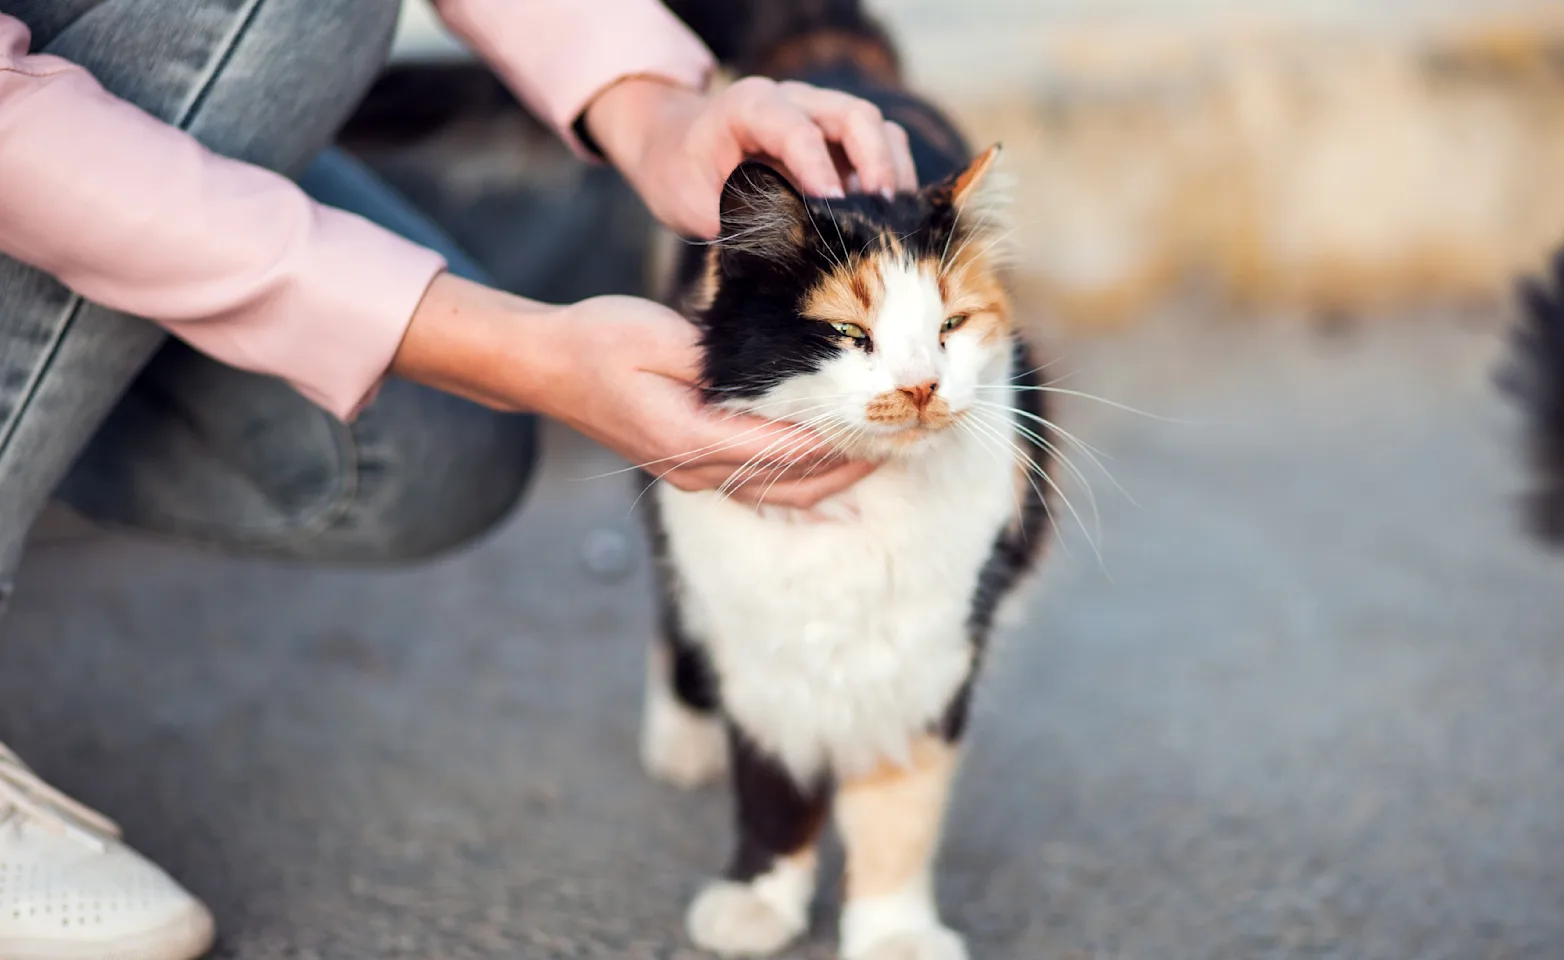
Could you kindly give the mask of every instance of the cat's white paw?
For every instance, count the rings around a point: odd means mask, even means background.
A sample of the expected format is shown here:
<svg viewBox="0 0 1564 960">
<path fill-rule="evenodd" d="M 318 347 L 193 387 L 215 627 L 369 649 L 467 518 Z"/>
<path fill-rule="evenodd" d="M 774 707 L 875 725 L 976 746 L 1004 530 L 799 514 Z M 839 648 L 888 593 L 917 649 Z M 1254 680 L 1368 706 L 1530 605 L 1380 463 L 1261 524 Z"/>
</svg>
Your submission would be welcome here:
<svg viewBox="0 0 1564 960">
<path fill-rule="evenodd" d="M 940 925 L 926 929 L 895 934 L 870 944 L 860 952 L 850 955 L 847 960 L 968 960 L 968 954 L 963 939 L 953 931 Z"/>
<path fill-rule="evenodd" d="M 800 912 L 786 913 L 752 885 L 728 881 L 720 881 L 710 885 L 698 895 L 691 905 L 686 920 L 688 935 L 698 947 L 725 957 L 764 957 L 779 951 L 804 932 L 808 920 Z"/>
<path fill-rule="evenodd" d="M 648 677 L 641 732 L 640 755 L 643 768 L 654 778 L 684 789 L 691 789 L 722 779 L 728 768 L 728 744 L 724 725 L 718 717 L 695 712 L 679 701 L 659 675 Z"/>
</svg>

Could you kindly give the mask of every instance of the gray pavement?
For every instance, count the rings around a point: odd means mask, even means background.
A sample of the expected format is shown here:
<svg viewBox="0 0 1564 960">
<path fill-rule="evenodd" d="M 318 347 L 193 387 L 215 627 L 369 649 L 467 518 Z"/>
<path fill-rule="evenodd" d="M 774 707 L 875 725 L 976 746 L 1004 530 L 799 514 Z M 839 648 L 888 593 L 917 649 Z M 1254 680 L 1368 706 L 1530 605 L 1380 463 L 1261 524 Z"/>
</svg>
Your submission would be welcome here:
<svg viewBox="0 0 1564 960">
<path fill-rule="evenodd" d="M 1102 565 L 1079 533 L 1068 538 L 992 672 L 954 814 L 942 886 L 950 916 L 986 958 L 1355 958 L 1564 958 L 1564 567 L 1516 534 L 1507 419 L 1486 386 L 1493 331 L 1432 313 L 1328 339 L 1278 325 L 1154 324 L 1131 335 L 1062 345 L 1071 384 L 1196 424 L 1170 424 L 1087 403 L 1066 411 L 1139 506 L 1100 481 Z M 582 548 L 596 530 L 636 535 L 622 482 L 580 479 L 615 463 L 583 440 L 555 431 L 545 473 L 523 513 L 474 550 L 418 570 L 379 573 L 307 572 L 113 536 L 53 541 L 33 551 L 0 644 L 0 732 L 49 777 L 124 821 L 131 838 L 214 904 L 224 930 L 221 958 L 501 957 L 688 958 L 679 922 L 686 896 L 725 857 L 727 815 L 721 790 L 686 797 L 643 780 L 633 759 L 640 657 L 650 622 L 645 564 L 618 578 L 590 572 Z M 815 938 L 797 957 L 829 957 L 824 906 Z"/>
<path fill-rule="evenodd" d="M 1066 426 L 1100 448 L 1133 503 L 1098 475 L 1101 563 L 1081 532 L 1072 529 L 990 671 L 950 828 L 941 896 L 980 960 L 1242 960 L 1292 957 L 1391 960 L 1558 960 L 1564 942 L 1564 561 L 1537 550 L 1517 532 L 1512 423 L 1488 386 L 1499 317 L 1450 309 L 1320 333 L 1279 319 L 1226 323 L 1170 314 L 1117 336 L 1053 338 L 1065 384 L 1185 422 L 1166 422 L 1079 400 L 1061 411 Z M 49 538 L 30 553 L 13 609 L 0 626 L 0 734 L 56 783 L 121 820 L 131 840 L 213 904 L 223 930 L 219 958 L 694 958 L 680 930 L 686 897 L 726 858 L 729 819 L 722 790 L 684 796 L 643 779 L 634 752 L 642 652 L 651 624 L 647 570 L 637 551 L 622 573 L 602 550 L 602 531 L 638 538 L 622 480 L 583 480 L 616 464 L 585 440 L 553 430 L 545 471 L 524 510 L 473 550 L 418 569 L 386 572 L 306 571 L 108 534 Z M 830 957 L 828 890 L 811 940 L 792 957 Z"/>
</svg>

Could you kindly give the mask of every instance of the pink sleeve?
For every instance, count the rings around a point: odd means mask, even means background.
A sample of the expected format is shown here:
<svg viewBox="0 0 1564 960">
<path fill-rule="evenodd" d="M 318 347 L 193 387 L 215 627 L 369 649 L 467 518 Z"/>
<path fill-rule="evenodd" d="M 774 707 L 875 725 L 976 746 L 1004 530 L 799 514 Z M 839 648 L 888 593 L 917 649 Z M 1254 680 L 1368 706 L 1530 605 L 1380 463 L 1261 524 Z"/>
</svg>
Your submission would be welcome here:
<svg viewBox="0 0 1564 960">
<path fill-rule="evenodd" d="M 16 19 L 0 15 L 0 251 L 55 276 L 76 292 L 105 306 L 153 319 L 200 351 L 233 366 L 285 379 L 306 396 L 343 419 L 352 418 L 384 377 L 418 301 L 444 264 L 442 258 L 358 217 L 317 205 L 285 177 L 213 154 L 188 135 L 109 94 L 83 69 L 55 57 L 28 54 L 29 31 Z"/>
<path fill-rule="evenodd" d="M 622 78 L 641 75 L 658 77 L 703 90 L 712 76 L 716 61 L 702 41 L 659 0 L 435 0 L 439 11 L 448 26 L 491 65 L 532 112 L 549 124 L 577 154 L 590 159 L 571 127 L 595 95 Z"/>
</svg>

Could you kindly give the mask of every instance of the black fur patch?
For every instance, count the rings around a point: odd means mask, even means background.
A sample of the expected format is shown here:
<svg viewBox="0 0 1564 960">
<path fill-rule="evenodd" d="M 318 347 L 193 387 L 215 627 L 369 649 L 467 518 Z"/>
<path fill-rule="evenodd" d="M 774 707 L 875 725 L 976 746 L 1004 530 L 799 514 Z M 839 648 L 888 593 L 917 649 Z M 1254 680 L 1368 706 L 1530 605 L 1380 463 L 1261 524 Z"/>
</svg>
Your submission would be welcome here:
<svg viewBox="0 0 1564 960">
<path fill-rule="evenodd" d="M 668 539 L 656 499 L 648 489 L 656 478 L 643 470 L 640 474 L 641 512 L 652 556 L 659 611 L 659 638 L 668 654 L 672 670 L 672 688 L 681 704 L 698 713 L 710 715 L 720 709 L 720 690 L 716 671 L 703 647 L 687 631 L 679 609 L 677 593 L 677 571 L 669 553 Z"/>
<path fill-rule="evenodd" d="M 801 852 L 818 836 L 829 806 L 830 787 L 824 781 L 805 786 L 797 784 L 786 770 L 751 743 L 745 735 L 730 725 L 729 730 L 733 782 L 737 803 L 738 846 L 726 874 L 729 880 L 747 882 L 769 873 L 779 859 Z"/>
<path fill-rule="evenodd" d="M 805 318 L 800 312 L 802 297 L 832 270 L 882 250 L 893 236 L 908 256 L 936 259 L 960 244 L 966 227 L 957 217 L 953 197 L 953 174 L 924 190 L 888 198 L 862 194 L 835 200 L 802 197 L 778 172 L 763 164 L 751 161 L 740 166 L 727 181 L 722 200 L 722 238 L 716 246 L 695 248 L 690 255 L 701 260 L 683 266 L 681 276 L 701 276 L 706 268 L 702 258 L 716 258 L 719 281 L 712 303 L 691 318 L 701 328 L 708 400 L 756 398 L 787 379 L 812 372 L 847 347 L 829 324 Z"/>
<path fill-rule="evenodd" d="M 1547 281 L 1530 278 L 1521 281 L 1519 292 L 1524 314 L 1522 323 L 1512 336 L 1509 362 L 1501 374 L 1501 385 L 1520 406 L 1526 418 L 1527 439 L 1535 488 L 1528 501 L 1529 525 L 1535 538 L 1554 547 L 1564 547 L 1564 249 L 1555 255 L 1551 277 Z"/>
</svg>

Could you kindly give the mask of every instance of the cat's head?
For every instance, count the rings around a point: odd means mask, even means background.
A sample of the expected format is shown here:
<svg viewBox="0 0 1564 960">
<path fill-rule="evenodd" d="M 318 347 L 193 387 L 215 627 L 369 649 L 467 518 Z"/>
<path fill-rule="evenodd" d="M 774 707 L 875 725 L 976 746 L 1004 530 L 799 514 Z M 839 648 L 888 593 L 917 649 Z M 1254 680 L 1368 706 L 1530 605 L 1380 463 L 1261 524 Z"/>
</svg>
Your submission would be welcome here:
<svg viewBox="0 0 1564 960">
<path fill-rule="evenodd" d="M 1011 316 L 994 249 L 1001 239 L 992 171 L 999 150 L 995 145 L 959 173 L 923 189 L 886 198 L 863 194 L 835 200 L 806 198 L 772 168 L 755 162 L 739 166 L 726 182 L 721 201 L 722 230 L 684 304 L 703 332 L 708 401 L 774 418 L 813 424 L 822 435 L 857 454 L 892 457 L 954 428 L 962 418 L 999 397 L 992 391 L 1008 381 L 1012 344 Z"/>
</svg>

